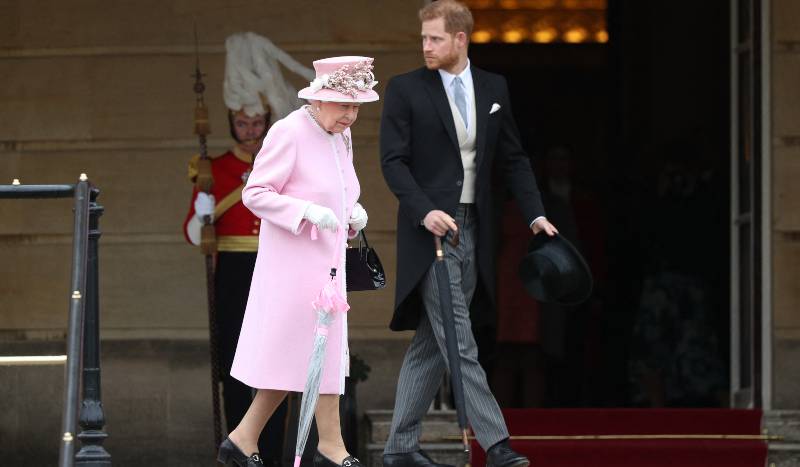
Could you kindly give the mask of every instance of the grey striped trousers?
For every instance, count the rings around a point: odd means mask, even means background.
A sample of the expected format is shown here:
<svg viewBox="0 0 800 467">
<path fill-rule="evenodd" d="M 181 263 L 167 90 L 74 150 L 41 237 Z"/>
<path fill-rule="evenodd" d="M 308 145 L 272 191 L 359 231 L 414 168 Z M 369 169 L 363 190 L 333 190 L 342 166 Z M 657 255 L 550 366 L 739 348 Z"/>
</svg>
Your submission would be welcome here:
<svg viewBox="0 0 800 467">
<path fill-rule="evenodd" d="M 474 206 L 462 204 L 458 209 L 455 221 L 459 228 L 460 244 L 455 248 L 446 243 L 444 248 L 446 265 L 449 273 L 454 317 L 458 341 L 464 387 L 467 417 L 478 441 L 485 450 L 509 436 L 507 429 L 498 405 L 488 386 L 486 375 L 478 361 L 478 350 L 471 328 L 468 306 L 472 298 L 478 277 L 475 253 L 475 239 L 477 228 Z M 391 429 L 384 453 L 404 453 L 418 450 L 421 430 L 421 422 L 438 390 L 448 364 L 442 324 L 436 273 L 432 265 L 420 285 L 426 312 L 422 316 L 406 355 L 400 372 Z"/>
</svg>

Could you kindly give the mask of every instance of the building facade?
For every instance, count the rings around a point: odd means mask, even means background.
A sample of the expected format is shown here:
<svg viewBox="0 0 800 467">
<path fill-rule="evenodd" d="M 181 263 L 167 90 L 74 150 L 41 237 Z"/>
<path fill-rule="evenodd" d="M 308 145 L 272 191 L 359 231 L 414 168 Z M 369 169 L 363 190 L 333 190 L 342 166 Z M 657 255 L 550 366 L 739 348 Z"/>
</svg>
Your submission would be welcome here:
<svg viewBox="0 0 800 467">
<path fill-rule="evenodd" d="M 338 55 L 373 55 L 379 95 L 390 76 L 421 66 L 417 10 L 425 1 L 267 2 L 153 1 L 114 5 L 94 0 L 84 0 L 69 6 L 50 0 L 31 3 L 11 0 L 0 7 L 0 183 L 74 183 L 83 172 L 102 190 L 99 200 L 106 210 L 101 220 L 101 324 L 104 401 L 110 436 L 106 446 L 121 464 L 196 456 L 198 439 L 211 439 L 208 378 L 207 316 L 203 257 L 182 238 L 181 226 L 192 193 L 185 166 L 198 149 L 192 131 L 193 73 L 197 57 L 205 77 L 211 121 L 210 153 L 221 153 L 230 147 L 222 88 L 225 36 L 248 29 L 266 36 L 307 66 L 316 58 Z M 729 151 L 725 152 L 729 197 L 721 242 L 729 242 L 728 262 L 722 267 L 729 292 L 728 380 L 730 406 L 765 408 L 772 432 L 786 430 L 787 439 L 798 436 L 789 430 L 800 407 L 800 185 L 793 181 L 800 173 L 800 6 L 795 0 L 732 0 L 718 2 L 729 28 L 719 39 L 729 46 L 727 81 L 718 84 L 729 91 Z M 35 355 L 62 353 L 67 319 L 72 216 L 69 201 L 2 201 L 0 210 L 0 354 Z M 392 313 L 396 202 L 380 175 L 378 148 L 379 104 L 364 106 L 353 130 L 355 162 L 362 183 L 362 203 L 369 213 L 370 244 L 379 251 L 390 280 L 387 289 L 351 296 L 351 348 L 372 367 L 368 380 L 359 385 L 359 410 L 392 407 L 394 384 L 410 333 L 391 333 L 387 326 Z M 0 400 L 10 401 L 0 416 L 0 453 L 57 449 L 63 370 L 59 367 L 0 367 Z M 695 1 L 674 2 L 649 1 L 647 13 L 656 17 L 662 9 L 689 16 Z M 609 46 L 614 46 L 614 20 L 636 12 L 622 0 L 609 2 Z M 296 88 L 304 85 L 300 78 L 285 72 Z M 174 448 L 167 453 L 160 446 L 166 438 Z"/>
</svg>

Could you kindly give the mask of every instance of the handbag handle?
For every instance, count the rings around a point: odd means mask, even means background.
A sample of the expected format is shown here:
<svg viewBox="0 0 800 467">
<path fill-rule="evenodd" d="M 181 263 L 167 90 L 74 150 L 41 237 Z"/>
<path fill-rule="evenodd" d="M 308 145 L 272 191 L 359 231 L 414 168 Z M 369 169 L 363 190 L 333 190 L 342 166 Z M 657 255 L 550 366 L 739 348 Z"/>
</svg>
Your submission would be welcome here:
<svg viewBox="0 0 800 467">
<path fill-rule="evenodd" d="M 370 248 L 367 239 L 365 232 L 365 229 L 361 229 L 359 232 L 359 242 L 360 244 L 363 239 L 363 244 L 368 248 Z"/>
</svg>

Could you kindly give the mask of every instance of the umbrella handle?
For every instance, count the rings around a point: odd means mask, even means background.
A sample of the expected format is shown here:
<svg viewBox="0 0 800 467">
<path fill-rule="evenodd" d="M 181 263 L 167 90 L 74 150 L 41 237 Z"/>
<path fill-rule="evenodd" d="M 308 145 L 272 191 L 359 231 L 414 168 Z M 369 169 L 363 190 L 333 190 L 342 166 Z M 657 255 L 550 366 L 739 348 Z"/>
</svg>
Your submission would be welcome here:
<svg viewBox="0 0 800 467">
<path fill-rule="evenodd" d="M 457 231 L 448 231 L 448 234 L 445 235 L 445 239 L 451 246 L 456 247 L 459 245 L 460 241 L 459 236 L 459 232 Z"/>
<path fill-rule="evenodd" d="M 459 245 L 459 235 L 458 231 L 448 231 L 444 237 L 437 236 L 439 235 L 434 235 L 434 241 L 436 253 L 436 259 L 440 261 L 444 259 L 442 244 L 442 239 L 443 237 L 451 246 L 456 247 Z"/>
</svg>

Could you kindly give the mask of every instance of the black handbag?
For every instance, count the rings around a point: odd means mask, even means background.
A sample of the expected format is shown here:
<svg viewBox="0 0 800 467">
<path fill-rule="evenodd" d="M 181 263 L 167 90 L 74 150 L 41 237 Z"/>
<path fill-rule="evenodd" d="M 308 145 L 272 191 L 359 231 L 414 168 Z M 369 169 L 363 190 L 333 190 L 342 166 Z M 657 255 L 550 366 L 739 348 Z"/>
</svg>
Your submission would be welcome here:
<svg viewBox="0 0 800 467">
<path fill-rule="evenodd" d="M 347 247 L 346 252 L 346 287 L 347 291 L 357 291 L 374 290 L 384 288 L 386 284 L 386 280 L 384 270 L 376 251 L 369 246 L 364 230 L 360 230 L 358 246 Z"/>
</svg>

